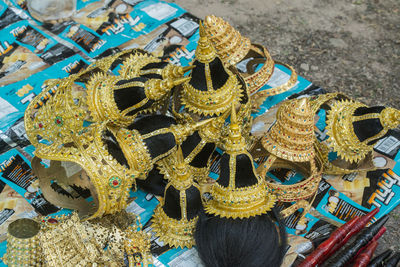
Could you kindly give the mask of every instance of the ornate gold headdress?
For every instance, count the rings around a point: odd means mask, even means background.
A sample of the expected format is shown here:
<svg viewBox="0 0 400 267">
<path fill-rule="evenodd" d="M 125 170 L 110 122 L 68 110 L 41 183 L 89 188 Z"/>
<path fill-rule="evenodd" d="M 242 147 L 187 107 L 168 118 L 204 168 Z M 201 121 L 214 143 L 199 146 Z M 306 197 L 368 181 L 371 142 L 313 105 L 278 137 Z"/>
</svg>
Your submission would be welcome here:
<svg viewBox="0 0 400 267">
<path fill-rule="evenodd" d="M 297 210 L 302 208 L 303 210 L 301 218 L 303 218 L 310 208 L 313 199 L 309 200 L 316 195 L 319 183 L 322 177 L 322 162 L 316 155 L 314 147 L 315 138 L 314 131 L 314 114 L 311 109 L 308 98 L 301 99 L 295 99 L 282 103 L 277 113 L 275 123 L 265 137 L 261 140 L 261 144 L 267 152 L 268 157 L 265 162 L 261 163 L 257 169 L 259 175 L 266 177 L 268 172 L 275 169 L 282 168 L 296 171 L 300 173 L 306 178 L 298 183 L 287 185 L 266 181 L 266 187 L 268 192 L 276 194 L 278 201 L 283 202 L 297 202 L 281 212 L 285 218 Z"/>
<path fill-rule="evenodd" d="M 267 134 L 262 140 L 262 143 L 265 149 L 270 153 L 280 158 L 286 159 L 290 161 L 301 162 L 309 161 L 310 159 L 314 157 L 314 142 L 315 138 L 314 131 L 314 114 L 312 112 L 307 98 L 297 100 L 287 101 L 281 104 L 277 113 L 277 119 L 275 124 L 271 128 Z"/>
<path fill-rule="evenodd" d="M 350 163 L 357 162 L 365 158 L 368 153 L 372 152 L 375 141 L 384 136 L 389 129 L 395 128 L 400 125 L 400 111 L 393 108 L 384 108 L 381 112 L 369 113 L 362 115 L 357 115 L 356 111 L 367 106 L 359 102 L 348 100 L 337 101 L 337 102 L 331 106 L 331 110 L 329 112 L 328 110 L 327 121 L 328 146 L 332 148 L 339 156 Z M 382 127 L 381 129 L 377 129 L 376 134 L 373 135 L 362 141 L 357 137 L 354 123 L 373 119 L 378 120 Z"/>
<path fill-rule="evenodd" d="M 235 29 L 228 23 L 221 18 L 213 15 L 209 15 L 205 17 L 204 23 L 204 27 L 209 38 L 215 47 L 222 61 L 228 66 L 235 65 L 243 59 L 249 52 L 251 48 L 251 40 L 243 36 Z"/>
<path fill-rule="evenodd" d="M 194 231 L 198 218 L 197 214 L 194 218 L 188 218 L 187 211 L 188 207 L 193 203 L 187 203 L 187 190 L 193 188 L 197 189 L 194 193 L 192 189 L 190 194 L 198 194 L 198 199 L 199 203 L 201 200 L 199 188 L 197 184 L 193 182 L 193 178 L 189 166 L 185 163 L 180 146 L 175 154 L 175 160 L 172 167 L 173 171 L 171 174 L 170 181 L 166 187 L 164 197 L 155 211 L 152 221 L 152 226 L 155 233 L 159 236 L 160 240 L 174 247 L 186 247 L 191 248 L 194 244 L 194 236 L 193 238 Z M 171 188 L 177 190 L 179 193 L 179 207 L 181 215 L 181 219 L 172 218 L 167 214 L 163 208 L 167 198 L 173 197 L 167 194 Z"/>
<path fill-rule="evenodd" d="M 229 109 L 231 103 L 238 103 L 241 97 L 243 89 L 239 82 L 237 77 L 229 70 L 224 67 L 220 61 L 214 48 L 209 41 L 202 25 L 200 22 L 200 37 L 195 54 L 195 60 L 193 64 L 195 67 L 192 71 L 192 80 L 184 83 L 181 93 L 181 100 L 183 105 L 191 112 L 201 115 L 218 115 Z M 221 79 L 225 82 L 219 87 L 214 89 L 216 83 L 215 79 Z M 198 81 L 195 79 L 199 79 L 198 75 L 193 76 L 195 72 L 200 73 L 204 80 Z M 218 70 L 215 69 L 217 65 Z M 219 77 L 221 74 L 223 78 Z M 215 66 L 212 68 L 209 66 Z"/>
<path fill-rule="evenodd" d="M 205 17 L 204 26 L 206 33 L 212 44 L 216 49 L 218 55 L 227 66 L 235 66 L 239 63 L 247 59 L 249 59 L 246 66 L 247 69 L 245 73 L 241 73 L 249 89 L 250 94 L 252 95 L 256 93 L 266 84 L 273 74 L 275 63 L 267 49 L 267 48 L 261 45 L 251 43 L 249 39 L 243 36 L 232 26 L 221 18 L 213 15 L 209 15 Z M 279 86 L 272 88 L 263 90 L 261 94 L 253 97 L 253 100 L 258 102 L 254 104 L 253 109 L 257 109 L 267 97 L 281 93 L 291 88 L 297 80 L 297 75 L 293 68 L 283 63 L 277 63 L 282 64 L 290 69 L 292 73 L 291 77 L 288 82 Z M 255 71 L 255 67 L 259 64 L 263 64 L 259 70 Z"/>
<path fill-rule="evenodd" d="M 141 173 L 136 170 L 127 168 L 127 166 L 121 165 L 114 157 L 109 154 L 102 137 L 106 129 L 106 123 L 101 124 L 93 124 L 83 129 L 69 140 L 59 140 L 55 139 L 51 145 L 47 145 L 42 143 L 37 143 L 35 154 L 38 157 L 58 161 L 69 161 L 79 164 L 89 177 L 95 191 L 94 201 L 97 202 L 97 210 L 88 219 L 98 217 L 104 214 L 111 214 L 126 208 L 129 191 L 134 184 L 137 176 Z M 37 173 L 41 172 L 38 169 Z M 40 175 L 37 176 L 41 179 Z"/>
<path fill-rule="evenodd" d="M 99 73 L 94 75 L 87 85 L 87 93 L 86 102 L 89 110 L 94 121 L 103 121 L 108 120 L 117 125 L 126 126 L 134 121 L 137 115 L 154 111 L 159 108 L 163 101 L 169 94 L 172 88 L 190 79 L 188 78 L 167 78 L 163 80 L 159 79 L 134 80 L 120 81 L 122 77 Z M 119 90 L 130 90 L 132 87 L 132 97 L 138 97 L 144 94 L 145 99 L 138 99 L 138 103 L 121 111 L 115 99 L 115 93 Z"/>
<path fill-rule="evenodd" d="M 269 194 L 265 191 L 265 181 L 256 174 L 253 163 L 253 159 L 246 149 L 245 141 L 240 132 L 240 128 L 236 120 L 236 112 L 233 106 L 231 116 L 231 123 L 229 133 L 224 145 L 225 153 L 222 157 L 221 161 L 227 161 L 229 168 L 221 168 L 220 177 L 211 189 L 211 193 L 212 199 L 204 204 L 206 212 L 223 217 L 232 218 L 247 218 L 253 216 L 260 215 L 270 210 L 275 204 L 275 195 Z M 241 176 L 237 174 L 238 170 L 244 166 L 242 165 L 246 165 L 246 169 L 251 171 Z M 240 184 L 247 183 L 247 186 L 238 185 L 240 180 Z"/>
</svg>

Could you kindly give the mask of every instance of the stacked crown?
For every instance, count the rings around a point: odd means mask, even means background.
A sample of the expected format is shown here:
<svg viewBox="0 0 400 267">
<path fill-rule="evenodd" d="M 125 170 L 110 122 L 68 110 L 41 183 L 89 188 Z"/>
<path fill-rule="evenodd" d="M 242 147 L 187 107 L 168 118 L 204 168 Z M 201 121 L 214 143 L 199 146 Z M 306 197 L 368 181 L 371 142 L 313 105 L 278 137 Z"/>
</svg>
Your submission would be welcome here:
<svg viewBox="0 0 400 267">
<path fill-rule="evenodd" d="M 282 104 L 277 113 L 277 120 L 265 137 L 262 141 L 263 145 L 268 152 L 280 158 L 286 159 L 291 161 L 300 162 L 308 161 L 314 157 L 314 149 L 313 145 L 314 141 L 314 116 L 311 110 L 309 102 L 307 98 L 303 98 L 303 99 L 288 101 Z"/>
<path fill-rule="evenodd" d="M 217 52 L 224 64 L 228 65 L 235 65 L 239 62 L 246 56 L 249 51 L 251 47 L 250 39 L 244 37 L 227 22 L 221 18 L 213 15 L 210 15 L 205 17 L 204 26 L 207 34 L 214 47 L 216 48 Z"/>
</svg>

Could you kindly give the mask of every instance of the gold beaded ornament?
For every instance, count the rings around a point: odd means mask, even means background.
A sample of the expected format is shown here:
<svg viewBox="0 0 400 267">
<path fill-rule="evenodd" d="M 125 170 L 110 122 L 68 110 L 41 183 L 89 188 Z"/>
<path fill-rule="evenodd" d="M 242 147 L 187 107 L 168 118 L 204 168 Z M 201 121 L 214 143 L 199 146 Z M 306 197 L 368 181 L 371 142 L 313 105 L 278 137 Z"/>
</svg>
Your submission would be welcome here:
<svg viewBox="0 0 400 267">
<path fill-rule="evenodd" d="M 124 233 L 113 226 L 107 228 L 87 221 L 81 222 L 77 214 L 73 213 L 68 219 L 61 221 L 56 225 L 42 232 L 39 236 L 44 258 L 47 266 L 86 266 L 95 264 L 102 266 L 119 266 L 123 264 L 124 249 L 123 244 L 125 237 Z M 107 246 L 106 251 L 104 248 Z"/>
<path fill-rule="evenodd" d="M 193 86 L 187 81 L 183 83 L 183 87 L 181 91 L 181 101 L 185 108 L 196 114 L 207 116 L 218 115 L 224 112 L 230 108 L 231 104 L 239 102 L 243 94 L 242 91 L 243 89 L 236 76 L 229 70 L 224 67 L 226 72 L 229 76 L 225 84 L 218 88 L 213 88 L 211 74 L 210 63 L 217 58 L 217 53 L 207 37 L 204 29 L 202 23 L 200 23 L 200 39 L 199 39 L 195 54 L 195 60 L 205 64 L 205 76 L 207 87 L 206 91 L 199 90 Z"/>
<path fill-rule="evenodd" d="M 43 263 L 42 250 L 39 243 L 40 224 L 36 221 L 31 219 L 24 218 L 22 219 L 18 219 L 13 222 L 9 224 L 8 228 L 7 237 L 7 249 L 5 254 L 2 259 L 5 264 L 9 266 L 42 266 Z"/>
<path fill-rule="evenodd" d="M 359 116 L 355 116 L 354 113 L 358 108 L 367 107 L 366 105 L 361 103 L 350 100 L 341 100 L 332 105 L 327 115 L 327 135 L 329 136 L 327 144 L 331 148 L 343 159 L 351 163 L 360 161 L 373 151 L 374 143 L 369 144 L 369 143 L 382 137 L 386 134 L 388 130 L 398 127 L 400 124 L 400 111 L 393 108 L 385 108 L 379 113 L 372 113 Z M 379 119 L 380 122 L 383 128 L 380 132 L 373 136 L 372 136 L 361 142 L 357 137 L 354 131 L 353 123 L 356 122 L 369 119 Z"/>
<path fill-rule="evenodd" d="M 174 160 L 170 180 L 165 189 L 165 194 L 170 186 L 179 191 L 181 216 L 181 219 L 177 220 L 168 216 L 163 209 L 164 202 L 166 196 L 162 199 L 160 203 L 156 208 L 152 220 L 152 227 L 154 232 L 159 236 L 160 240 L 169 245 L 175 247 L 186 247 L 191 248 L 194 244 L 194 232 L 198 217 L 198 215 L 191 219 L 187 219 L 187 209 L 186 190 L 193 186 L 197 188 L 200 192 L 199 186 L 193 182 L 193 176 L 188 165 L 184 160 L 180 145 L 177 151 L 174 155 Z"/>
<path fill-rule="evenodd" d="M 317 191 L 322 177 L 322 163 L 319 157 L 320 153 L 316 153 L 314 146 L 316 138 L 314 132 L 314 116 L 308 98 L 297 99 L 289 100 L 281 104 L 276 115 L 276 121 L 264 138 L 261 139 L 261 145 L 266 151 L 266 161 L 260 164 L 257 169 L 258 174 L 264 177 L 268 177 L 268 171 L 281 168 L 293 170 L 302 174 L 306 179 L 297 183 L 289 185 L 285 185 L 270 181 L 266 182 L 267 191 L 276 195 L 278 201 L 283 202 L 295 203 L 281 212 L 285 218 L 297 210 L 303 207 L 303 212 L 301 218 L 303 218 L 310 208 Z"/>
<path fill-rule="evenodd" d="M 226 187 L 219 184 L 218 181 L 212 186 L 210 193 L 213 198 L 204 204 L 205 212 L 222 217 L 237 219 L 235 218 L 247 218 L 263 214 L 270 210 L 274 207 L 276 200 L 275 194 L 267 194 L 265 187 L 265 180 L 256 174 L 251 156 L 247 150 L 245 141 L 240 132 L 240 128 L 237 123 L 235 107 L 232 107 L 231 120 L 229 131 L 229 135 L 226 139 L 223 147 L 226 153 L 230 155 L 229 164 L 229 185 Z M 244 187 L 236 187 L 235 182 L 236 178 L 236 157 L 241 154 L 247 155 L 247 156 L 251 161 L 252 169 L 257 181 L 257 183 L 253 185 Z M 238 177 L 238 179 L 244 179 L 244 177 Z"/>
</svg>

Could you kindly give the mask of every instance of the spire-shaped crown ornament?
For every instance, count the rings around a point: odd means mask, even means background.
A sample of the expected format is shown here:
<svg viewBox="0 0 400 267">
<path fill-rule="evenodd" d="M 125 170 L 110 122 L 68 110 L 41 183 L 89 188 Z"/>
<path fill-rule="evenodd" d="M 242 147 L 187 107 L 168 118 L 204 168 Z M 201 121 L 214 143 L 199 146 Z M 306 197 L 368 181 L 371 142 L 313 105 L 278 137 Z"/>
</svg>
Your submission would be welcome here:
<svg viewBox="0 0 400 267">
<path fill-rule="evenodd" d="M 240 132 L 240 128 L 237 123 L 235 108 L 232 106 L 231 122 L 229 134 L 225 142 L 225 148 L 226 150 L 221 159 L 221 169 L 220 176 L 216 183 L 211 188 L 211 192 L 212 199 L 205 204 L 205 209 L 207 213 L 214 214 L 221 217 L 234 218 L 246 218 L 263 214 L 270 210 L 275 204 L 275 196 L 266 192 L 265 187 L 265 180 L 257 175 L 253 163 L 253 158 L 246 149 L 245 142 Z"/>
<path fill-rule="evenodd" d="M 198 184 L 193 182 L 193 177 L 190 168 L 184 159 L 180 145 L 178 146 L 172 168 L 171 176 L 164 193 L 164 197 L 156 209 L 152 219 L 152 223 L 153 230 L 159 237 L 162 241 L 174 247 L 187 247 L 191 248 L 194 244 L 194 232 L 198 217 L 198 213 L 201 207 L 201 198 Z"/>
<path fill-rule="evenodd" d="M 264 138 L 262 139 L 262 143 L 265 149 L 270 153 L 280 158 L 296 162 L 304 162 L 309 160 L 314 157 L 314 113 L 312 112 L 308 98 L 304 98 L 300 99 L 296 99 L 284 102 L 279 108 L 276 121 Z"/>
<path fill-rule="evenodd" d="M 200 37 L 195 54 L 195 60 L 193 63 L 194 68 L 191 73 L 191 80 L 184 83 L 181 95 L 181 101 L 185 108 L 191 112 L 206 116 L 210 116 L 219 115 L 229 109 L 231 103 L 238 103 L 243 95 L 242 86 L 237 76 L 224 66 L 221 60 L 217 55 L 205 32 L 201 22 L 199 31 Z"/>
<path fill-rule="evenodd" d="M 229 66 L 231 65 L 235 66 L 239 62 L 249 53 L 251 47 L 251 43 L 249 39 L 243 36 L 235 29 L 228 23 L 221 18 L 213 15 L 208 15 L 205 19 L 204 26 L 206 33 L 218 52 L 218 54 L 221 58 L 224 63 Z"/>
</svg>

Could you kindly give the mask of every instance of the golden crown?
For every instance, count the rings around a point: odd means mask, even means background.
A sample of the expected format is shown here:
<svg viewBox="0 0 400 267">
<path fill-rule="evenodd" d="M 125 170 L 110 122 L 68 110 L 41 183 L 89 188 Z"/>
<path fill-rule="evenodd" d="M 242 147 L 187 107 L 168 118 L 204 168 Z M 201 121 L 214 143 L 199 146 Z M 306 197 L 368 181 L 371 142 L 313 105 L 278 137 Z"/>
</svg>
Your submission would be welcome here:
<svg viewBox="0 0 400 267">
<path fill-rule="evenodd" d="M 198 184 L 193 183 L 193 177 L 190 169 L 183 157 L 180 145 L 174 155 L 174 160 L 172 163 L 172 170 L 169 182 L 165 190 L 166 193 L 170 185 L 179 191 L 180 202 L 179 200 L 182 217 L 180 220 L 169 217 L 164 211 L 162 207 L 164 205 L 165 197 L 164 197 L 155 211 L 152 221 L 153 222 L 152 227 L 162 241 L 174 247 L 186 247 L 191 248 L 194 244 L 194 231 L 198 216 L 195 217 L 190 220 L 187 219 L 187 203 L 185 190 L 194 185 L 199 190 Z"/>
<path fill-rule="evenodd" d="M 314 143 L 315 139 L 314 132 L 314 114 L 311 109 L 308 98 L 304 98 L 300 99 L 295 99 L 282 103 L 278 110 L 276 122 L 262 140 L 263 147 L 270 153 L 278 157 L 292 161 L 301 162 L 308 161 L 314 157 Z"/>
<path fill-rule="evenodd" d="M 212 82 L 212 78 L 209 65 L 217 56 L 215 50 L 205 34 L 202 24 L 200 22 L 200 37 L 194 58 L 205 65 L 205 76 L 207 87 L 207 91 L 202 91 L 195 88 L 188 81 L 183 84 L 183 88 L 181 92 L 181 103 L 190 111 L 202 115 L 218 115 L 229 109 L 231 103 L 238 102 L 242 96 L 242 91 L 243 89 L 239 82 L 237 76 L 224 67 L 229 77 L 223 86 L 219 88 L 213 88 Z"/>
<path fill-rule="evenodd" d="M 209 39 L 216 50 L 218 55 L 227 66 L 235 66 L 240 62 L 250 58 L 246 66 L 246 72 L 240 74 L 242 75 L 249 89 L 250 94 L 252 95 L 256 93 L 266 84 L 273 74 L 275 63 L 266 47 L 258 44 L 254 44 L 247 38 L 243 36 L 232 26 L 221 18 L 213 15 L 209 15 L 205 17 L 204 26 L 205 31 Z M 276 62 L 287 67 L 291 70 L 291 78 L 285 83 L 279 86 L 261 91 L 259 95 L 252 98 L 256 101 L 253 106 L 254 110 L 258 109 L 260 105 L 264 102 L 267 97 L 281 93 L 291 88 L 297 82 L 297 75 L 293 68 L 287 64 Z M 259 64 L 263 64 L 260 69 L 256 71 L 253 67 Z"/>
<path fill-rule="evenodd" d="M 276 199 L 275 195 L 267 193 L 265 189 L 265 180 L 256 175 L 258 181 L 255 185 L 237 188 L 235 185 L 236 163 L 236 155 L 245 154 L 251 159 L 253 158 L 246 149 L 246 143 L 240 132 L 240 128 L 237 123 L 236 112 L 234 106 L 232 106 L 231 121 L 229 133 L 224 146 L 225 152 L 231 156 L 229 162 L 229 184 L 227 187 L 221 186 L 218 182 L 213 185 L 210 192 L 212 197 L 213 198 L 203 205 L 208 213 L 217 215 L 222 217 L 233 218 L 247 218 L 253 216 L 260 215 L 270 210 L 274 207 Z M 252 165 L 253 174 L 256 174 L 253 163 Z"/>
<path fill-rule="evenodd" d="M 389 129 L 397 127 L 400 123 L 400 111 L 393 108 L 386 108 L 379 113 L 372 113 L 360 116 L 354 116 L 354 112 L 359 108 L 368 106 L 361 103 L 350 100 L 340 100 L 333 104 L 327 116 L 327 124 L 328 146 L 332 148 L 343 159 L 351 163 L 360 161 L 373 150 L 374 143 L 370 141 L 376 140 L 384 136 Z M 382 124 L 383 128 L 380 132 L 373 136 L 372 136 L 361 142 L 357 137 L 354 131 L 353 121 L 354 122 L 369 119 L 379 119 L 380 123 Z"/>
<path fill-rule="evenodd" d="M 61 80 L 55 84 L 50 84 L 47 90 L 42 91 L 27 107 L 24 120 L 26 132 L 30 141 L 36 148 L 35 155 L 40 158 L 58 161 L 65 161 L 77 163 L 84 169 L 89 176 L 97 194 L 97 202 L 98 200 L 97 211 L 89 217 L 94 218 L 102 215 L 116 212 L 126 207 L 126 203 L 130 189 L 134 183 L 135 179 L 139 172 L 128 168 L 120 164 L 108 153 L 107 148 L 103 140 L 103 134 L 107 128 L 106 122 L 99 124 L 94 123 L 87 127 L 83 127 L 84 115 L 83 103 L 75 101 L 72 96 L 70 88 L 73 78 Z M 44 97 L 48 100 L 43 103 Z M 52 92 L 51 96 L 48 92 Z"/>
</svg>

